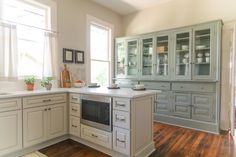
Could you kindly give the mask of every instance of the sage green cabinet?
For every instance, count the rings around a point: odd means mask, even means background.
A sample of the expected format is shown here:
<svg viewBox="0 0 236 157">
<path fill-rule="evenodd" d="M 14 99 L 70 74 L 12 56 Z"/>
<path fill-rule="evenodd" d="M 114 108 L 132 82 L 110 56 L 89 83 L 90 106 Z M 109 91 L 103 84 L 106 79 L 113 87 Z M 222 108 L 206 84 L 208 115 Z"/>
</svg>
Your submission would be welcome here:
<svg viewBox="0 0 236 157">
<path fill-rule="evenodd" d="M 214 122 L 215 120 L 215 108 L 214 106 L 215 102 L 215 98 L 213 94 L 204 94 L 200 93 L 202 94 L 192 94 L 192 119 L 197 120 L 210 122 Z"/>
<path fill-rule="evenodd" d="M 191 94 L 177 92 L 173 92 L 172 107 L 172 115 L 186 118 L 191 118 Z"/>
<path fill-rule="evenodd" d="M 171 105 L 170 101 L 172 100 L 170 100 L 171 92 L 169 91 L 163 91 L 163 92 L 159 94 L 156 96 L 156 100 L 154 104 L 155 104 L 155 110 L 154 112 L 159 114 L 170 115 L 171 111 Z"/>
</svg>

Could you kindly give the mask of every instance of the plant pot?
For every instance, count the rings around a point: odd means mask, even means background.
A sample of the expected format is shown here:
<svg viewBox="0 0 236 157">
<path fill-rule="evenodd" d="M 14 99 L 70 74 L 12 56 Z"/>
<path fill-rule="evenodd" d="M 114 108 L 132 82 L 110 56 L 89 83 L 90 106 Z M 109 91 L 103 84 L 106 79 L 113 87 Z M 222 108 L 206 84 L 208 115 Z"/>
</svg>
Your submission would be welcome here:
<svg viewBox="0 0 236 157">
<path fill-rule="evenodd" d="M 34 84 L 26 84 L 26 87 L 28 91 L 33 91 L 34 89 Z"/>
<path fill-rule="evenodd" d="M 46 90 L 51 90 L 52 86 L 52 84 L 50 83 L 47 85 L 45 85 Z"/>
</svg>

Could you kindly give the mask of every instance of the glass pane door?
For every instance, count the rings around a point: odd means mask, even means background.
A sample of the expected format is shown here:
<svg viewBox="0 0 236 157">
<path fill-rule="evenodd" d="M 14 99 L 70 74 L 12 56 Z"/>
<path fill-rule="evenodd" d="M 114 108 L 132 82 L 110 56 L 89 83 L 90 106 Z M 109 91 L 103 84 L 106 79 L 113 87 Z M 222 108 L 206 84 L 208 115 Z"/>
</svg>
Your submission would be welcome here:
<svg viewBox="0 0 236 157">
<path fill-rule="evenodd" d="M 182 33 L 176 34 L 176 38 L 175 55 L 175 65 L 176 65 L 175 69 L 175 73 L 177 78 L 189 79 L 190 75 L 190 54 L 191 50 L 190 45 L 190 32 L 186 32 Z"/>
<path fill-rule="evenodd" d="M 142 75 L 144 76 L 148 76 L 152 75 L 153 71 L 153 65 L 152 61 L 153 51 L 153 38 L 148 38 L 150 39 L 143 39 L 142 42 L 142 60 L 143 58 L 142 63 Z"/>
<path fill-rule="evenodd" d="M 132 75 L 130 76 L 137 75 L 138 73 L 138 44 L 137 40 L 133 40 L 135 41 L 128 41 L 127 44 L 128 60 L 128 65 L 127 74 L 128 76 Z"/>
<path fill-rule="evenodd" d="M 116 70 L 117 70 L 116 73 L 117 77 L 124 77 L 125 75 L 125 70 L 126 56 L 124 42 L 118 42 L 116 43 L 117 53 L 117 62 L 116 67 L 117 65 Z"/>
<path fill-rule="evenodd" d="M 194 45 L 194 75 L 197 76 L 209 76 L 211 72 L 210 68 L 211 64 L 210 59 L 211 61 L 211 47 L 210 43 L 211 37 L 211 31 L 210 29 L 207 29 L 203 30 L 198 30 L 194 32 L 195 36 L 194 43 L 195 47 Z"/>
<path fill-rule="evenodd" d="M 163 76 L 163 77 L 168 75 L 168 58 L 169 58 L 168 54 L 169 36 L 159 36 L 161 37 L 157 37 L 157 48 L 156 53 L 157 51 L 156 58 L 156 65 L 157 63 L 156 70 L 156 75 L 159 76 Z"/>
</svg>

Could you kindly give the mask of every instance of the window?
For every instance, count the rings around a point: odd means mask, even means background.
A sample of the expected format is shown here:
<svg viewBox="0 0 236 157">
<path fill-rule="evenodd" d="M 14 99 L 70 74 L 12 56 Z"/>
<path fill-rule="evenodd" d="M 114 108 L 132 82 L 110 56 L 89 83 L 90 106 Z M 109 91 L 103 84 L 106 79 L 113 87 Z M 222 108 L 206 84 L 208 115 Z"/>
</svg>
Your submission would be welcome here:
<svg viewBox="0 0 236 157">
<path fill-rule="evenodd" d="M 46 32 L 44 29 L 50 28 L 50 8 L 41 4 L 37 3 L 30 3 L 26 1 L 18 0 L 4 0 L 0 2 L 0 15 L 1 21 L 16 25 L 17 50 L 18 58 L 17 56 L 18 61 L 17 72 L 18 77 L 29 75 L 34 75 L 40 78 L 42 78 L 45 72 L 44 63 L 45 65 L 45 50 Z"/>
<path fill-rule="evenodd" d="M 112 69 L 111 64 L 111 36 L 112 28 L 102 24 L 98 22 L 90 22 L 89 26 L 90 36 L 90 47 L 89 45 L 90 51 L 90 82 L 95 82 L 99 84 L 99 85 L 106 86 L 110 84 L 111 80 L 111 73 Z"/>
</svg>

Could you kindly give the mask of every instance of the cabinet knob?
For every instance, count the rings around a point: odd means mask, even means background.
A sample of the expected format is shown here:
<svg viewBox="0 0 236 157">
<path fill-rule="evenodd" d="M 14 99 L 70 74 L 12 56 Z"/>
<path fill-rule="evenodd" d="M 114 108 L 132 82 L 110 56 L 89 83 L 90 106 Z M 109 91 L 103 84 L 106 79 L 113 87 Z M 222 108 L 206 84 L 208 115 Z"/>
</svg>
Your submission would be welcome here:
<svg viewBox="0 0 236 157">
<path fill-rule="evenodd" d="M 48 108 L 49 112 L 51 109 L 52 108 Z"/>
<path fill-rule="evenodd" d="M 49 109 L 44 109 L 44 111 L 47 111 Z"/>
<path fill-rule="evenodd" d="M 72 108 L 72 112 L 73 111 L 77 112 L 79 110 Z"/>
</svg>

